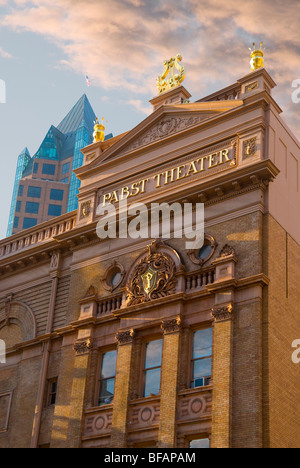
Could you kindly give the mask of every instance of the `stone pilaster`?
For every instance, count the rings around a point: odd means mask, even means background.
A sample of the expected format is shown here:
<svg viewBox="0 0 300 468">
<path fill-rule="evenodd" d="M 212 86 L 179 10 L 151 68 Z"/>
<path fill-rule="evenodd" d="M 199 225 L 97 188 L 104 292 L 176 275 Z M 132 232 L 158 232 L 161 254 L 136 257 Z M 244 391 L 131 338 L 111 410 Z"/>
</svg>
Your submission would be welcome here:
<svg viewBox="0 0 300 468">
<path fill-rule="evenodd" d="M 232 403 L 232 368 L 233 346 L 233 308 L 231 304 L 226 306 L 216 306 L 212 311 L 212 315 L 214 319 L 213 348 L 213 397 L 212 420 L 212 433 L 211 448 L 230 448 L 231 444 L 231 425 Z"/>
<path fill-rule="evenodd" d="M 181 340 L 181 317 L 174 318 L 176 319 L 167 320 L 162 323 L 162 329 L 164 333 L 163 350 L 163 358 L 161 378 L 161 391 L 160 414 L 160 421 L 158 443 L 159 448 L 176 448 L 176 424 L 177 402 L 177 394 L 179 379 L 179 371 Z"/>
<path fill-rule="evenodd" d="M 111 435 L 111 448 L 126 448 L 127 442 L 127 427 L 128 405 L 130 390 L 132 366 L 133 348 L 133 342 L 135 334 L 134 330 L 129 330 L 127 331 L 119 331 L 116 336 L 116 339 L 118 343 L 118 352 L 116 369 L 115 390 L 113 404 L 113 411 Z"/>
</svg>

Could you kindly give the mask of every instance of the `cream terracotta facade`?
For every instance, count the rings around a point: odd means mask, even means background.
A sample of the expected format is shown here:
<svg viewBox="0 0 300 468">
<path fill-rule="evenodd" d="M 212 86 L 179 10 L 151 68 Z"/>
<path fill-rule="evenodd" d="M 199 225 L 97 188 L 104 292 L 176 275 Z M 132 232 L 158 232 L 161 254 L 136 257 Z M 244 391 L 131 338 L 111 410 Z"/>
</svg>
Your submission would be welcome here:
<svg viewBox="0 0 300 468">
<path fill-rule="evenodd" d="M 212 448 L 300 447 L 300 412 L 297 398 L 300 381 L 300 367 L 292 363 L 292 342 L 299 337 L 300 319 L 298 314 L 300 269 L 300 208 L 299 175 L 300 145 L 281 119 L 281 110 L 272 97 L 273 81 L 264 68 L 246 76 L 231 86 L 199 101 L 190 104 L 190 94 L 181 86 L 152 100 L 154 113 L 129 132 L 102 143 L 96 143 L 84 149 L 85 164 L 75 172 L 82 182 L 77 211 L 0 241 L 0 337 L 7 345 L 7 362 L 0 365 L 0 447 L 88 448 L 93 447 L 187 447 L 194 439 L 209 439 Z M 153 203 L 200 202 L 205 204 L 205 235 L 214 241 L 213 255 L 202 265 L 185 249 L 185 241 L 174 237 L 162 243 L 152 239 L 130 239 L 100 240 L 96 235 L 97 206 L 121 195 L 132 194 L 131 202 Z M 128 291 L 139 262 L 154 254 L 163 256 L 171 266 L 174 284 L 168 293 L 144 303 L 129 303 Z M 213 359 L 212 380 L 204 387 L 190 388 L 193 332 L 211 326 L 213 330 Z M 143 359 L 146 343 L 155 338 L 163 340 L 160 393 L 145 398 L 142 394 Z M 100 365 L 103 352 L 118 349 L 113 402 L 98 407 Z M 108 274 L 118 266 L 122 281 L 116 288 L 108 284 Z M 53 383 L 57 384 L 55 405 L 49 403 Z M 203 170 L 194 171 L 191 161 L 203 161 Z"/>
</svg>

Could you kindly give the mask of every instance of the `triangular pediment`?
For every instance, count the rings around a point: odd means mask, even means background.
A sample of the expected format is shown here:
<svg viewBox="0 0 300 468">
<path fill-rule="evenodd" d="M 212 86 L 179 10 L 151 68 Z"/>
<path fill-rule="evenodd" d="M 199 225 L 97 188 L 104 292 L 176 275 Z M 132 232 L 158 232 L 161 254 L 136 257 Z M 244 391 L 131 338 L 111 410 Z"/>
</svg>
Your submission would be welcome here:
<svg viewBox="0 0 300 468">
<path fill-rule="evenodd" d="M 93 160 L 89 166 L 91 168 L 118 158 L 122 156 L 150 146 L 180 133 L 184 131 L 197 126 L 204 121 L 243 105 L 243 101 L 234 100 L 236 101 L 220 101 L 214 102 L 174 105 L 164 105 L 144 120 L 136 127 L 127 133 L 114 144 L 104 151 L 100 156 Z"/>
</svg>

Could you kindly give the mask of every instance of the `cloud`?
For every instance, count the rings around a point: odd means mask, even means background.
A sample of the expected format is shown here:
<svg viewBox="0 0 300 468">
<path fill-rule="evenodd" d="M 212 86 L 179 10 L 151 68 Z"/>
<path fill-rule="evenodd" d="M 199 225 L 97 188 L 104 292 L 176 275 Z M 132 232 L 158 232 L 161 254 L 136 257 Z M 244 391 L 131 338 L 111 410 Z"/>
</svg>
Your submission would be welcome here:
<svg viewBox="0 0 300 468">
<path fill-rule="evenodd" d="M 93 77 L 93 84 L 107 89 L 123 90 L 134 96 L 129 103 L 140 111 L 147 113 L 140 96 L 150 97 L 156 94 L 155 79 L 163 70 L 162 61 L 180 52 L 187 71 L 185 85 L 192 94 L 194 99 L 198 99 L 221 87 L 229 85 L 249 72 L 249 47 L 253 41 L 259 42 L 263 40 L 266 47 L 266 67 L 279 85 L 279 90 L 275 93 L 284 109 L 290 109 L 290 90 L 292 81 L 300 76 L 300 49 L 299 45 L 300 15 L 300 2 L 275 0 L 245 0 L 241 3 L 234 0 L 142 0 L 72 0 L 16 0 L 10 3 L 9 11 L 0 21 L 0 25 L 18 31 L 29 31 L 45 36 L 63 51 L 64 59 L 57 65 L 67 67 L 81 74 L 86 72 Z M 294 120 L 298 126 L 300 119 L 294 111 Z"/>
<path fill-rule="evenodd" d="M 139 112 L 146 115 L 150 115 L 153 111 L 152 107 L 150 106 L 145 106 L 145 105 L 144 101 L 135 99 L 131 99 L 131 100 L 126 101 L 126 104 L 133 106 Z"/>
<path fill-rule="evenodd" d="M 0 48 L 0 56 L 3 58 L 7 59 L 11 59 L 12 57 L 12 55 L 6 51 L 1 47 Z"/>
</svg>

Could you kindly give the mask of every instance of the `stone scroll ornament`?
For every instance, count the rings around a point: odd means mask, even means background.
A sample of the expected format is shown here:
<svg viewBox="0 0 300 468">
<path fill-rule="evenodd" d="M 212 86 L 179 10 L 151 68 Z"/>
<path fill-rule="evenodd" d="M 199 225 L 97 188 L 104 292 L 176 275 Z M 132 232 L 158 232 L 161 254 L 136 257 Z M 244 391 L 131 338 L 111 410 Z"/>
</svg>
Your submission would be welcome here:
<svg viewBox="0 0 300 468">
<path fill-rule="evenodd" d="M 133 275 L 127 288 L 127 305 L 129 306 L 149 302 L 149 301 L 165 297 L 175 293 L 176 289 L 176 277 L 175 279 L 176 267 L 174 261 L 169 256 L 162 253 L 153 253 L 141 260 L 137 266 Z"/>
</svg>

